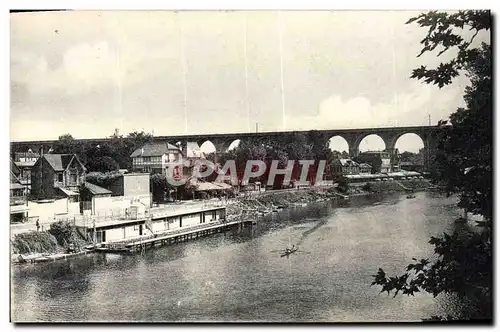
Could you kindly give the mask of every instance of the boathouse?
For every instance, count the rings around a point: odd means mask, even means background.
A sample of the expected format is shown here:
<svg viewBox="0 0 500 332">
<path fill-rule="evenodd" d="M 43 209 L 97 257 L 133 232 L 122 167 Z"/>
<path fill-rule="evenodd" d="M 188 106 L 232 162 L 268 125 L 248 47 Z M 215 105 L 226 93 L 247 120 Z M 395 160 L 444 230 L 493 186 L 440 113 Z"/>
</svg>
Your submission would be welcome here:
<svg viewBox="0 0 500 332">
<path fill-rule="evenodd" d="M 181 229 L 189 230 L 190 228 L 204 224 L 211 224 L 220 222 L 225 220 L 226 212 L 226 206 L 209 204 L 198 202 L 198 203 L 173 205 L 158 209 L 152 208 L 144 215 L 128 215 L 127 217 L 113 220 L 101 220 L 95 219 L 89 222 L 88 220 L 77 221 L 75 225 L 79 228 L 80 233 L 85 234 L 96 243 L 104 243 L 115 242 L 137 238 L 143 236 L 167 233 Z"/>
</svg>

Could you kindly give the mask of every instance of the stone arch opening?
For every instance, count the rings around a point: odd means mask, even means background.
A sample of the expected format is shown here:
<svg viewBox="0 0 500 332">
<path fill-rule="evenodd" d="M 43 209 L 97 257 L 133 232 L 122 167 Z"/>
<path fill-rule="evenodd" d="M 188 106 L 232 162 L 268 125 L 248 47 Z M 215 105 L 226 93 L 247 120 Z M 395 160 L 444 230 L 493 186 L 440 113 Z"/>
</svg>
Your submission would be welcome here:
<svg viewBox="0 0 500 332">
<path fill-rule="evenodd" d="M 215 145 L 209 140 L 205 140 L 200 146 L 200 150 L 206 155 L 210 155 L 209 154 L 218 152 Z"/>
<path fill-rule="evenodd" d="M 237 140 L 234 140 L 230 143 L 225 152 L 227 152 L 237 148 L 240 145 L 241 141 L 240 139 L 235 139 Z"/>
<path fill-rule="evenodd" d="M 417 153 L 421 150 L 425 148 L 425 143 L 421 136 L 415 133 L 405 133 L 395 138 L 394 146 L 398 151 L 400 153 L 404 152 Z"/>
<path fill-rule="evenodd" d="M 350 147 L 348 142 L 345 138 L 340 135 L 334 135 L 328 140 L 328 144 L 331 151 L 335 153 L 343 154 L 347 154 L 348 155 Z"/>
<path fill-rule="evenodd" d="M 359 152 L 374 151 L 382 151 L 386 149 L 386 144 L 383 138 L 377 134 L 367 134 L 367 135 L 360 137 L 358 142 L 357 143 L 357 149 Z"/>
</svg>

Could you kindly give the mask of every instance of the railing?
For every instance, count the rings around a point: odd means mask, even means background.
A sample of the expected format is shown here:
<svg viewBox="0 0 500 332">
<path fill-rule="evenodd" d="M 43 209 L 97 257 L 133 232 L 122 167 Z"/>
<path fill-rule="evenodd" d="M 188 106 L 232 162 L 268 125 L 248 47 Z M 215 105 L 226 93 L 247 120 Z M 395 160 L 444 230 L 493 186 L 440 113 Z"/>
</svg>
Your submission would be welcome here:
<svg viewBox="0 0 500 332">
<path fill-rule="evenodd" d="M 10 197 L 10 204 L 11 206 L 18 205 L 27 205 L 26 198 L 26 196 L 12 196 L 14 197 Z"/>
</svg>

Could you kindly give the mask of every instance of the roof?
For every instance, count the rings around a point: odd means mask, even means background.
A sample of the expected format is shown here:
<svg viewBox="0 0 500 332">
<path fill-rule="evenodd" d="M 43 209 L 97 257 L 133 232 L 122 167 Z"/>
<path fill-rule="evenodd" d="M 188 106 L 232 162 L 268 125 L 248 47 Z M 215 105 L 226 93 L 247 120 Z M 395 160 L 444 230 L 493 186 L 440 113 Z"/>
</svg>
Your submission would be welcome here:
<svg viewBox="0 0 500 332">
<path fill-rule="evenodd" d="M 27 152 L 15 152 L 15 156 L 17 161 L 17 158 L 38 158 L 40 155 L 37 153 L 33 152 L 30 150 Z"/>
<path fill-rule="evenodd" d="M 24 189 L 25 187 L 25 186 L 19 183 L 11 183 L 10 185 L 10 189 Z"/>
<path fill-rule="evenodd" d="M 96 185 L 88 182 L 85 182 L 85 188 L 89 190 L 92 195 L 99 195 L 112 194 L 112 191 L 109 190 Z"/>
<path fill-rule="evenodd" d="M 16 164 L 15 165 L 19 167 L 33 167 L 36 162 L 36 161 L 21 162 L 19 161 L 14 163 Z"/>
<path fill-rule="evenodd" d="M 85 169 L 85 168 L 74 154 L 44 154 L 43 157 L 55 171 L 64 171 L 69 165 L 73 159 L 73 158 L 76 159 L 79 164 Z"/>
<path fill-rule="evenodd" d="M 18 167 L 15 162 L 14 163 L 12 159 L 10 161 L 10 168 L 11 172 L 12 172 L 16 175 L 20 173 L 20 171 Z"/>
<path fill-rule="evenodd" d="M 78 196 L 79 194 L 67 189 L 60 187 L 58 187 L 60 191 L 61 191 L 67 196 Z"/>
<path fill-rule="evenodd" d="M 343 166 L 358 166 L 360 165 L 356 162 L 350 159 L 347 159 L 339 158 L 340 164 Z"/>
<path fill-rule="evenodd" d="M 231 189 L 232 187 L 231 185 L 224 183 L 219 183 L 203 182 L 199 182 L 197 185 L 196 191 L 203 191 L 222 190 Z"/>
<path fill-rule="evenodd" d="M 364 154 L 391 154 L 387 151 L 364 151 L 359 153 L 361 154 L 359 155 Z"/>
<path fill-rule="evenodd" d="M 423 166 L 423 164 L 422 163 L 418 163 L 410 161 L 403 161 L 399 163 L 400 165 L 411 166 Z"/>
<path fill-rule="evenodd" d="M 145 156 L 145 157 L 154 156 L 161 156 L 168 153 L 173 150 L 180 151 L 179 147 L 176 146 L 169 143 L 149 143 L 137 149 L 130 155 L 131 158 Z"/>
<path fill-rule="evenodd" d="M 12 171 L 11 169 L 10 174 L 10 183 L 12 184 L 16 183 L 20 184 L 20 180 L 17 177 Z"/>
<path fill-rule="evenodd" d="M 189 158 L 205 158 L 205 156 L 197 142 L 187 142 L 186 145 L 186 157 Z"/>
</svg>

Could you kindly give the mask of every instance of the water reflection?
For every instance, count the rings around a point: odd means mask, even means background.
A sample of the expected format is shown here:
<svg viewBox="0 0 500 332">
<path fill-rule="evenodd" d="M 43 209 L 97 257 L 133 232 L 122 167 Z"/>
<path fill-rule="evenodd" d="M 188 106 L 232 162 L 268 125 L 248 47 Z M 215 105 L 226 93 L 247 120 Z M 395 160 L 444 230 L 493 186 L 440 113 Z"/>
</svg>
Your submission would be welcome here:
<svg viewBox="0 0 500 332">
<path fill-rule="evenodd" d="M 425 257 L 432 254 L 432 247 L 428 243 L 429 237 L 462 226 L 452 223 L 459 213 L 454 206 L 455 200 L 434 196 L 430 193 L 419 193 L 415 199 L 409 200 L 397 195 L 386 197 L 354 197 L 348 202 L 328 202 L 310 205 L 303 209 L 286 210 L 262 218 L 255 227 L 218 234 L 193 241 L 146 251 L 143 255 L 126 256 L 97 254 L 73 260 L 39 265 L 13 267 L 13 316 L 16 321 L 286 321 L 376 321 L 417 320 L 449 310 L 453 306 L 442 303 L 456 300 L 419 294 L 413 298 L 401 297 L 394 298 L 381 295 L 376 287 L 370 287 L 372 274 L 381 266 L 389 273 L 400 273 L 413 257 Z M 274 251 L 285 247 L 291 241 L 309 253 L 298 253 L 283 259 Z"/>
</svg>

